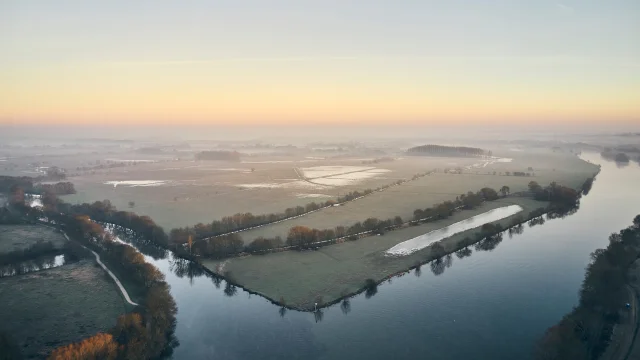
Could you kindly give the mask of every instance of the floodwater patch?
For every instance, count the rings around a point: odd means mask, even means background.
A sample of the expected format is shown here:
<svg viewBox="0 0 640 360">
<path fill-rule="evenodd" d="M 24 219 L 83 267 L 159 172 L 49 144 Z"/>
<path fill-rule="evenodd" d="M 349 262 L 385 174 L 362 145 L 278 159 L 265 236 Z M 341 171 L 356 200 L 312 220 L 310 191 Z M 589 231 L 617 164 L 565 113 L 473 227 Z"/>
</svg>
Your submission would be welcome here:
<svg viewBox="0 0 640 360">
<path fill-rule="evenodd" d="M 459 233 L 514 215 L 522 211 L 522 207 L 518 205 L 510 205 L 488 211 L 453 224 L 427 233 L 398 244 L 386 251 L 386 255 L 401 256 L 405 256 L 417 251 L 423 249 L 436 242 Z"/>
<path fill-rule="evenodd" d="M 127 181 L 108 181 L 103 184 L 108 185 L 113 185 L 115 189 L 118 185 L 125 185 L 131 187 L 140 187 L 159 186 L 164 184 L 167 182 L 164 180 L 131 180 Z"/>
<path fill-rule="evenodd" d="M 298 198 L 328 198 L 333 196 L 325 194 L 309 193 L 300 193 L 295 195 Z"/>
</svg>

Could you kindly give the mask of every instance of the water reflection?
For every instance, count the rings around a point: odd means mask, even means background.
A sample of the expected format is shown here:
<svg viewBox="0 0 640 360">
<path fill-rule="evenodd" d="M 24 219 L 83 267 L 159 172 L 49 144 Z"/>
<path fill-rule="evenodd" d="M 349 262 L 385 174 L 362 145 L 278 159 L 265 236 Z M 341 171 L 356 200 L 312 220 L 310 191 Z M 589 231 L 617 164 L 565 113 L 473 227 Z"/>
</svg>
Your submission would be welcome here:
<svg viewBox="0 0 640 360">
<path fill-rule="evenodd" d="M 351 311 L 351 303 L 349 298 L 345 298 L 341 303 L 340 306 L 342 313 L 346 315 Z"/>
<path fill-rule="evenodd" d="M 0 265 L 0 278 L 5 277 L 28 274 L 29 273 L 53 268 L 61 266 L 65 264 L 65 255 L 63 254 L 58 255 L 52 254 L 53 255 L 42 256 L 31 260 L 20 262 Z"/>
</svg>

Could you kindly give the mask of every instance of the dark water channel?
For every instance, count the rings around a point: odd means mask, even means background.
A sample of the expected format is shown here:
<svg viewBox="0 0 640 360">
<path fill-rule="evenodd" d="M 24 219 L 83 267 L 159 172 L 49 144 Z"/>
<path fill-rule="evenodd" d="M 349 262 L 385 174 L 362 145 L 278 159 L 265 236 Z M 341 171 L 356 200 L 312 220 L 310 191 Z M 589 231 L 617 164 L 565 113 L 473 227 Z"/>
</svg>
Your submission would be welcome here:
<svg viewBox="0 0 640 360">
<path fill-rule="evenodd" d="M 175 359 L 504 359 L 528 359 L 537 338 L 577 303 L 577 294 L 591 251 L 606 246 L 609 234 L 629 225 L 633 217 L 640 212 L 640 167 L 635 163 L 622 168 L 603 160 L 597 154 L 585 154 L 584 159 L 603 165 L 589 195 L 582 199 L 580 209 L 574 214 L 561 219 L 553 219 L 533 227 L 525 226 L 522 234 L 508 235 L 491 251 L 476 251 L 462 259 L 454 254 L 436 269 L 426 265 L 417 271 L 381 284 L 374 296 L 362 294 L 351 299 L 348 304 L 339 304 L 315 314 L 283 310 L 262 298 L 201 274 L 196 268 L 181 260 L 146 258 L 164 272 L 178 306 L 177 336 L 182 344 L 174 352 Z"/>
</svg>

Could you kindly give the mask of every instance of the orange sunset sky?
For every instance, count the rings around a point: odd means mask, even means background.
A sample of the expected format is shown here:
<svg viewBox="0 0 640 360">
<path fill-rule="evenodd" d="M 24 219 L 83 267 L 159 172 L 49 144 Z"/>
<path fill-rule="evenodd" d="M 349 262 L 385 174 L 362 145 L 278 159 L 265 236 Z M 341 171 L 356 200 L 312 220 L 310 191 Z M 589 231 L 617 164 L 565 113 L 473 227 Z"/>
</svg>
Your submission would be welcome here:
<svg viewBox="0 0 640 360">
<path fill-rule="evenodd" d="M 552 121 L 640 124 L 640 2 L 636 1 L 491 1 L 248 1 L 162 1 L 146 2 L 26 1 L 11 0 L 0 2 L 0 123 L 21 124 L 164 123 L 168 124 L 317 123 L 379 122 L 456 123 L 491 121 Z"/>
</svg>

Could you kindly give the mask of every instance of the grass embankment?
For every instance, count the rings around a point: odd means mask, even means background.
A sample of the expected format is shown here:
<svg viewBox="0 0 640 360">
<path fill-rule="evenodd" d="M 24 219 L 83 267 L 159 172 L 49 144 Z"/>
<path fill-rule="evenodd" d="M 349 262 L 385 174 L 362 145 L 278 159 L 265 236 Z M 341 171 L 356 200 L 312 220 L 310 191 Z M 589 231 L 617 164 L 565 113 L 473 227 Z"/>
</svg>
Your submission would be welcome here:
<svg viewBox="0 0 640 360">
<path fill-rule="evenodd" d="M 108 330 L 114 325 L 119 315 L 124 314 L 127 310 L 118 290 L 100 267 L 93 261 L 86 259 L 75 263 L 52 269 L 0 279 L 0 331 L 9 334 L 19 347 L 25 358 L 43 358 L 54 348 L 60 345 L 76 341 L 99 332 Z"/>
<path fill-rule="evenodd" d="M 397 257 L 386 257 L 384 252 L 398 243 L 496 208 L 511 205 L 521 205 L 523 212 L 496 222 L 506 229 L 519 214 L 527 218 L 530 212 L 541 207 L 545 207 L 547 203 L 525 198 L 513 197 L 485 203 L 475 209 L 457 212 L 447 219 L 390 231 L 380 236 L 372 236 L 324 247 L 314 251 L 293 251 L 233 258 L 221 261 L 205 260 L 201 261 L 204 266 L 213 271 L 219 271 L 233 282 L 251 291 L 256 292 L 274 301 L 295 309 L 308 310 L 313 309 L 316 302 L 322 307 L 338 301 L 342 298 L 364 290 L 366 279 L 372 279 L 376 282 L 380 282 L 395 274 L 437 258 L 432 248 L 426 248 L 407 256 Z M 458 243 L 466 237 L 471 237 L 480 229 L 473 229 L 444 239 L 440 242 L 446 254 L 465 247 Z"/>
</svg>

